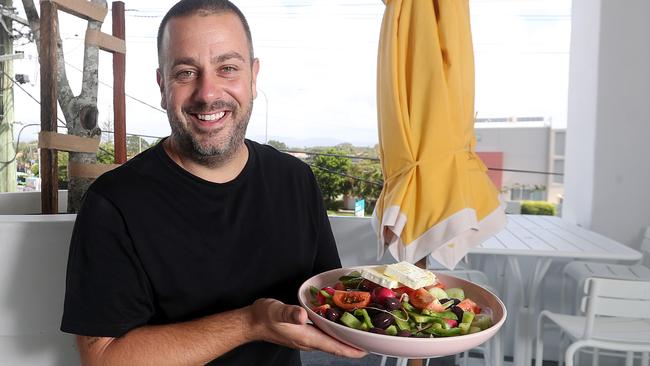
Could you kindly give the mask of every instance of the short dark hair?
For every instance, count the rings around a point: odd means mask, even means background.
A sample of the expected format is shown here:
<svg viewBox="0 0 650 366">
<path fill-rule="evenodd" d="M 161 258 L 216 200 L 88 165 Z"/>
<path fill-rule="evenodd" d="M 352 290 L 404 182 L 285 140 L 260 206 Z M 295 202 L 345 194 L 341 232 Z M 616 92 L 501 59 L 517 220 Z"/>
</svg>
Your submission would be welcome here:
<svg viewBox="0 0 650 366">
<path fill-rule="evenodd" d="M 249 47 L 250 59 L 251 65 L 254 58 L 252 35 L 248 23 L 245 17 L 238 7 L 228 0 L 181 0 L 172 7 L 164 16 L 160 24 L 157 35 L 157 47 L 159 66 L 161 63 L 161 57 L 162 39 L 165 28 L 170 19 L 180 17 L 194 15 L 206 16 L 210 15 L 230 12 L 238 16 L 244 28 Z"/>
</svg>

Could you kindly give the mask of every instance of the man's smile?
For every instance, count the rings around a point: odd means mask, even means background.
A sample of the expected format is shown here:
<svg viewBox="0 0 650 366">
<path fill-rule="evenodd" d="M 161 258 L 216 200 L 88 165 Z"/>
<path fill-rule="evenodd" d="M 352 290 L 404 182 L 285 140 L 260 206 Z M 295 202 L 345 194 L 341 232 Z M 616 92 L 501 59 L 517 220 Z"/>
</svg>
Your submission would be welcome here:
<svg viewBox="0 0 650 366">
<path fill-rule="evenodd" d="M 202 121 L 215 121 L 219 120 L 224 117 L 226 113 L 225 111 L 220 111 L 222 112 L 218 112 L 210 114 L 194 114 L 194 116 L 198 119 Z"/>
</svg>

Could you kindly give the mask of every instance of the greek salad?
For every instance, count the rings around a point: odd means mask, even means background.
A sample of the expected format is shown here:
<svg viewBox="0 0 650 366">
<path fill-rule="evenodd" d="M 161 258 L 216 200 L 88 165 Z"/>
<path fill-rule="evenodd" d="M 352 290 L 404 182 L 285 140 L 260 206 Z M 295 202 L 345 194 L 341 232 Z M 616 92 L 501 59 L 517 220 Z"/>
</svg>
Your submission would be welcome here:
<svg viewBox="0 0 650 366">
<path fill-rule="evenodd" d="M 369 275 L 355 271 L 339 278 L 335 284 L 320 289 L 312 286 L 310 290 L 312 297 L 312 311 L 329 320 L 351 328 L 374 333 L 395 336 L 428 338 L 457 336 L 479 332 L 492 326 L 493 322 L 489 309 L 483 309 L 471 299 L 466 297 L 462 288 L 448 288 L 427 271 L 428 280 L 425 286 L 414 288 L 404 285 L 404 281 L 412 285 L 424 283 L 409 281 L 407 277 L 399 281 L 385 274 L 385 267 L 379 266 Z M 383 277 L 391 279 L 386 281 Z"/>
</svg>

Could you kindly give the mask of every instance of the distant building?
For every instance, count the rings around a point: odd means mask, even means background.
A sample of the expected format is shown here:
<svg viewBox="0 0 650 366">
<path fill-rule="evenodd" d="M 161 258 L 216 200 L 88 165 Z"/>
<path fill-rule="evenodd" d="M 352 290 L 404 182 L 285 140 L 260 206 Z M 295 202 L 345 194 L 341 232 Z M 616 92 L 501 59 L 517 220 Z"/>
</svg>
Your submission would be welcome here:
<svg viewBox="0 0 650 366">
<path fill-rule="evenodd" d="M 497 187 L 502 193 L 502 198 L 507 201 L 534 200 L 545 200 L 555 203 L 561 203 L 563 191 L 563 176 L 546 173 L 564 173 L 565 129 L 552 129 L 549 121 L 540 117 L 508 117 L 506 118 L 491 118 L 477 119 L 475 126 L 475 132 L 477 140 L 477 152 L 488 168 L 493 168 L 487 172 Z M 482 120 L 491 120 L 488 122 L 477 122 Z M 508 120 L 499 122 L 495 120 Z"/>
</svg>

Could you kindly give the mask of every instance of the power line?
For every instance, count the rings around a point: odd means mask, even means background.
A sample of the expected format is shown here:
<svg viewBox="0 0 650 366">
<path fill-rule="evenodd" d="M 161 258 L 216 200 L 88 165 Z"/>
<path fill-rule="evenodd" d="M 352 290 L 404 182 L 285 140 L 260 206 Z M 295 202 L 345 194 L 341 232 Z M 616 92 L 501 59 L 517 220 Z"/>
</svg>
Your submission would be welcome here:
<svg viewBox="0 0 650 366">
<path fill-rule="evenodd" d="M 125 93 L 125 96 L 150 108 L 162 113 L 167 114 L 165 113 L 167 112 L 162 109 L 152 105 L 144 101 Z M 66 61 L 65 64 L 69 66 L 79 72 L 83 72 L 83 70 L 73 65 Z M 113 86 L 98 79 L 98 82 L 103 85 L 113 90 Z"/>
<path fill-rule="evenodd" d="M 378 158 L 367 157 L 344 155 L 336 154 L 318 153 L 305 151 L 289 150 L 278 150 L 287 153 L 301 153 L 309 155 L 339 157 L 344 158 L 366 160 L 374 161 L 378 162 L 381 160 Z M 498 171 L 513 172 L 520 173 L 539 174 L 548 175 L 563 176 L 563 173 L 551 172 L 538 171 L 528 170 L 514 169 L 498 168 L 488 167 L 487 170 Z"/>
<path fill-rule="evenodd" d="M 356 177 L 340 172 L 332 170 L 306 162 L 308 163 L 305 163 L 311 167 L 323 170 L 329 173 L 349 178 L 359 181 L 374 185 L 379 187 L 383 187 L 383 182 L 381 183 L 369 181 L 361 178 Z"/>
</svg>

